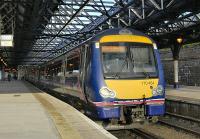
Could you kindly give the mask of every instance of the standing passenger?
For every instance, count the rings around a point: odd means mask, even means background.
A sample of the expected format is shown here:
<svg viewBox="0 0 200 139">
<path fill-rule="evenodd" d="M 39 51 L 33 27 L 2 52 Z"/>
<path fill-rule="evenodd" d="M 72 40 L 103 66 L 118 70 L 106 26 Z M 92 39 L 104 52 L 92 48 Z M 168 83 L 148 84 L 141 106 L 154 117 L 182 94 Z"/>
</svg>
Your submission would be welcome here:
<svg viewBox="0 0 200 139">
<path fill-rule="evenodd" d="M 9 72 L 8 74 L 8 80 L 10 83 L 11 80 L 11 76 Z"/>
</svg>

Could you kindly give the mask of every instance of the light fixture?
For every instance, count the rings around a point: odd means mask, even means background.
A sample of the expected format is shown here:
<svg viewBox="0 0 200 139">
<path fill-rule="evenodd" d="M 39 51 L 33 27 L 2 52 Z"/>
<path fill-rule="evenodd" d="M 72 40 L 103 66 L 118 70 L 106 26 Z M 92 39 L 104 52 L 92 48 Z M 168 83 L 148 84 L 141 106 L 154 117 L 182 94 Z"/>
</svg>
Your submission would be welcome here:
<svg viewBox="0 0 200 139">
<path fill-rule="evenodd" d="M 176 39 L 179 44 L 181 44 L 183 42 L 183 38 L 181 37 L 179 37 Z"/>
</svg>

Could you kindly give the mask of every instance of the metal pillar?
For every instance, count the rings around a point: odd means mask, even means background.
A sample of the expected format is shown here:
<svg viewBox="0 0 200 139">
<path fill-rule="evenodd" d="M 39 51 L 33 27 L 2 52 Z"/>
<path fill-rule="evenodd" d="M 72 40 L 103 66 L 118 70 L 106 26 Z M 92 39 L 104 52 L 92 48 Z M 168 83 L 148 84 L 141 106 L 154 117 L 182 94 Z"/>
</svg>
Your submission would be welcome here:
<svg viewBox="0 0 200 139">
<path fill-rule="evenodd" d="M 180 42 L 178 45 L 178 43 L 174 43 L 174 44 L 171 48 L 173 56 L 174 70 L 174 88 L 179 88 L 179 77 L 178 79 L 179 75 L 179 69 L 178 65 L 179 59 L 179 54 L 181 46 Z"/>
<path fill-rule="evenodd" d="M 174 88 L 179 88 L 179 84 L 178 75 L 179 72 L 178 67 L 178 60 L 174 59 Z"/>
</svg>

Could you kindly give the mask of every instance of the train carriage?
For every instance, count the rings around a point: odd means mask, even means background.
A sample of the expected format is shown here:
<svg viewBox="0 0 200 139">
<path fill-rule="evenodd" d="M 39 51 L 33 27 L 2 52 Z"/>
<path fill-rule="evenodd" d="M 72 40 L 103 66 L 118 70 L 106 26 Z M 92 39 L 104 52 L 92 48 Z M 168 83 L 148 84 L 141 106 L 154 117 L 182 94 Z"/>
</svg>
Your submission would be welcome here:
<svg viewBox="0 0 200 139">
<path fill-rule="evenodd" d="M 148 119 L 150 119 L 155 116 L 159 116 L 164 114 L 165 110 L 164 101 L 165 103 L 165 85 L 162 66 L 156 44 L 154 41 L 144 34 L 138 31 L 131 29 L 108 29 L 83 43 L 60 57 L 55 59 L 44 65 L 41 68 L 43 75 L 39 77 L 38 84 L 44 84 L 46 78 L 52 79 L 45 82 L 45 87 L 61 93 L 65 93 L 70 97 L 80 98 L 87 106 L 92 108 L 92 111 L 95 116 L 103 120 L 114 119 L 118 121 L 128 122 L 142 121 Z"/>
</svg>

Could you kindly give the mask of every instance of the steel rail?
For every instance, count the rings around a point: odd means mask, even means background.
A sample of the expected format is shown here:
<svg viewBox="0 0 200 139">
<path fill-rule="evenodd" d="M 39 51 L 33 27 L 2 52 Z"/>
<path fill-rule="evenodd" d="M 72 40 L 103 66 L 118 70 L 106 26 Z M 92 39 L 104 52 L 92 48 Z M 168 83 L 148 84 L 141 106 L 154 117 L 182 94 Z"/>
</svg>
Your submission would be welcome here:
<svg viewBox="0 0 200 139">
<path fill-rule="evenodd" d="M 184 131 L 195 135 L 200 136 L 200 130 L 198 130 L 199 129 L 199 126 L 198 126 L 200 122 L 200 120 L 195 118 L 190 117 L 176 114 L 170 113 L 167 112 L 166 115 L 171 119 L 164 118 L 160 118 L 158 122 L 161 124 L 166 125 L 170 127 L 172 127 L 176 129 L 179 129 Z M 172 118 L 176 118 L 177 119 L 176 122 L 172 122 Z M 190 123 L 188 124 L 185 126 L 184 127 L 183 123 Z M 197 129 L 196 131 L 195 129 L 196 129 Z M 194 124 L 191 124 L 192 123 Z M 196 124 L 196 127 L 195 126 Z"/>
<path fill-rule="evenodd" d="M 156 135 L 151 133 L 139 128 L 135 128 L 129 131 L 131 131 L 131 132 L 143 138 L 148 139 L 162 139 L 162 137 Z"/>
<path fill-rule="evenodd" d="M 200 136 L 200 132 L 192 130 L 188 128 L 187 128 L 177 125 L 170 123 L 160 120 L 159 119 L 159 123 L 163 124 L 164 125 L 171 126 L 169 127 L 174 127 L 175 129 L 179 129 L 184 131 L 195 135 Z"/>
<path fill-rule="evenodd" d="M 168 112 L 164 113 L 169 116 L 177 117 L 178 118 L 190 121 L 198 123 L 200 123 L 200 119 L 195 118 L 187 116 L 185 116 L 181 115 Z"/>
</svg>

